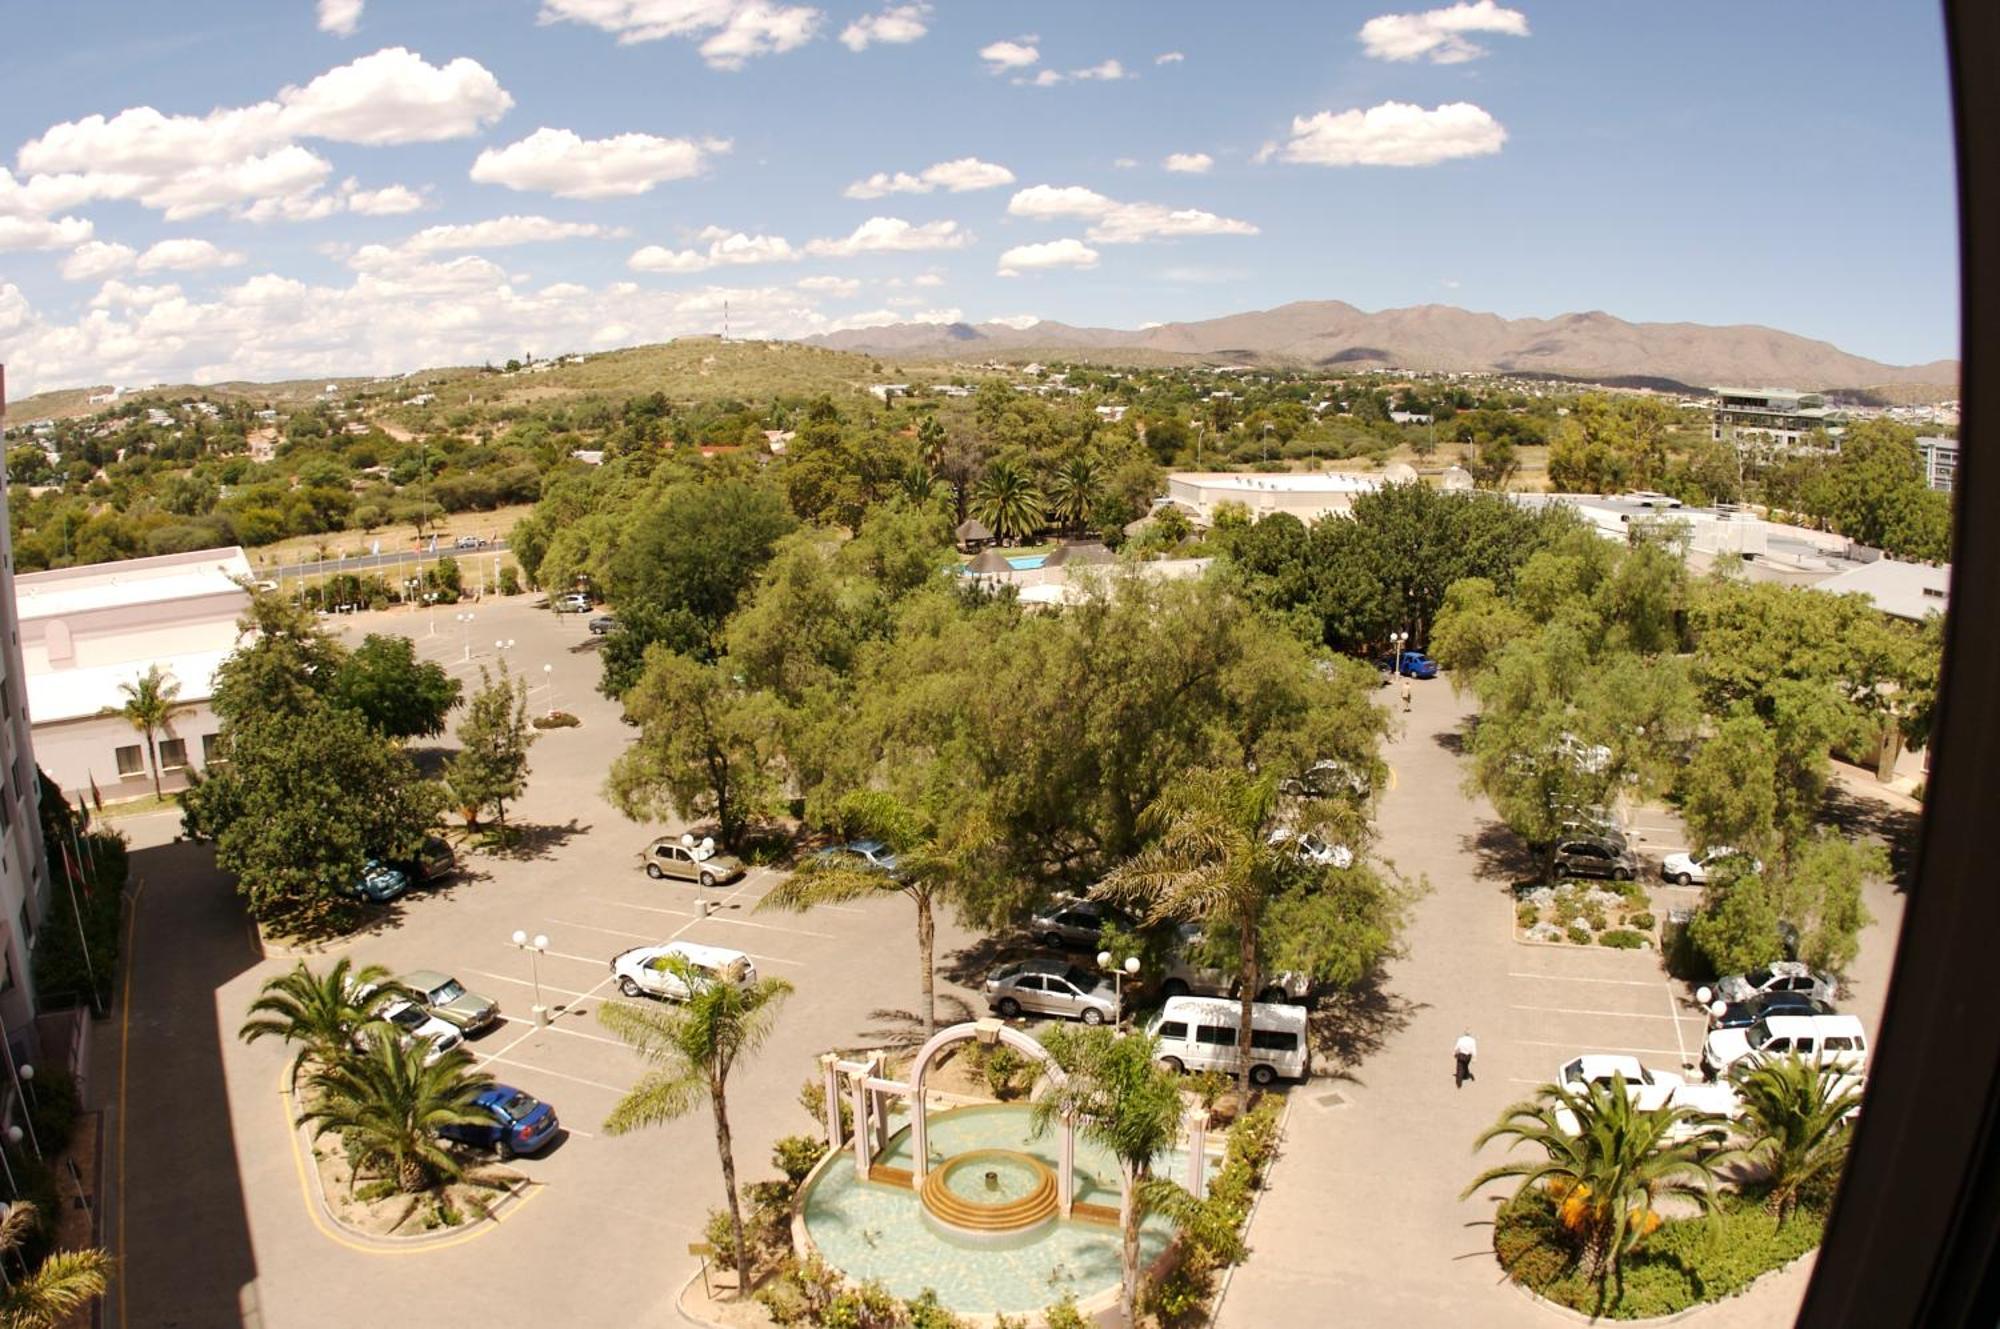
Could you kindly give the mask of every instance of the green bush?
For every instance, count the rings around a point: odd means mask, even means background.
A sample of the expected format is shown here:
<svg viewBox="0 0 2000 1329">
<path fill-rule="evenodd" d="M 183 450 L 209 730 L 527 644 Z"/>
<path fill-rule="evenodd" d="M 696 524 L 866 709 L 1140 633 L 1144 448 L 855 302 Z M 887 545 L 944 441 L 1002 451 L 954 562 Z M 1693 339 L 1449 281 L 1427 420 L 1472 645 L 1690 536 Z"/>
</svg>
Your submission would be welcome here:
<svg viewBox="0 0 2000 1329">
<path fill-rule="evenodd" d="M 1628 929 L 1621 928 L 1603 932 L 1597 937 L 1598 944 L 1615 949 L 1644 949 L 1647 945 L 1647 937 L 1642 933 Z"/>
<path fill-rule="evenodd" d="M 711 1260 L 719 1266 L 730 1267 L 734 1265 L 736 1257 L 736 1247 L 734 1227 L 727 1211 L 718 1207 L 709 1211 L 703 1230 L 703 1239 L 712 1249 Z"/>
<path fill-rule="evenodd" d="M 511 596 L 519 594 L 521 590 L 520 577 L 517 568 L 511 564 L 502 565 L 499 577 L 499 593 L 506 596 Z"/>
<path fill-rule="evenodd" d="M 1048 1329 L 1092 1329 L 1091 1323 L 1078 1311 L 1073 1294 L 1066 1292 L 1061 1299 L 1044 1311 L 1044 1323 Z"/>
<path fill-rule="evenodd" d="M 398 1183 L 392 1179 L 384 1178 L 368 1182 L 358 1187 L 354 1192 L 354 1198 L 363 1203 L 370 1203 L 390 1197 L 398 1193 L 399 1189 Z"/>
<path fill-rule="evenodd" d="M 1649 912 L 1639 912 L 1628 915 L 1625 921 L 1627 927 L 1650 933 L 1657 925 L 1657 921 L 1654 915 Z"/>
<path fill-rule="evenodd" d="M 35 1136 L 45 1157 L 62 1153 L 69 1143 L 79 1111 L 79 1099 L 74 1079 L 64 1070 L 39 1065 L 30 1088 L 30 1116 Z"/>
<path fill-rule="evenodd" d="M 1569 928 L 1581 915 L 1581 906 L 1574 893 L 1557 894 L 1554 904 L 1555 916 L 1554 920 L 1559 927 Z"/>
<path fill-rule="evenodd" d="M 1566 936 L 1571 943 L 1579 945 L 1589 945 L 1592 940 L 1591 929 L 1579 920 L 1570 924 L 1567 929 Z"/>
<path fill-rule="evenodd" d="M 905 1303 L 904 1311 L 909 1329 L 965 1329 L 965 1322 L 939 1303 L 936 1291 L 927 1287 L 919 1296 Z"/>
<path fill-rule="evenodd" d="M 1516 916 L 1517 925 L 1522 928 L 1532 927 L 1539 919 L 1539 910 L 1534 904 L 1525 902 L 1517 905 Z"/>
<path fill-rule="evenodd" d="M 1282 1109 L 1282 1101 L 1275 1097 L 1266 1097 L 1238 1119 L 1229 1134 L 1225 1163 L 1242 1163 L 1249 1170 L 1252 1186 L 1261 1184 L 1265 1169 L 1277 1153 L 1279 1117 Z"/>
<path fill-rule="evenodd" d="M 806 1135 L 794 1135 L 779 1139 L 774 1145 L 773 1164 L 782 1172 L 793 1187 L 798 1186 L 826 1153 L 827 1147 L 820 1137 Z"/>
<path fill-rule="evenodd" d="M 1023 1055 L 1004 1045 L 996 1045 L 985 1059 L 983 1071 L 989 1090 L 1000 1100 L 1007 1101 L 1019 1095 L 1032 1081 L 1031 1073 L 1036 1068 Z"/>
</svg>

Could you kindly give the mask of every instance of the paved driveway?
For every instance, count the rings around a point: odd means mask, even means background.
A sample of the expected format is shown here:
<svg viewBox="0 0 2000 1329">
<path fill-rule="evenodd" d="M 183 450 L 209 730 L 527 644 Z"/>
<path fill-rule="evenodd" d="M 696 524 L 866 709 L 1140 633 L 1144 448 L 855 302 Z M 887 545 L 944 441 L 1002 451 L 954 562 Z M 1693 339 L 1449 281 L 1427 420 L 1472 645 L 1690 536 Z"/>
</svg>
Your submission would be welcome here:
<svg viewBox="0 0 2000 1329">
<path fill-rule="evenodd" d="M 134 918 L 129 1027 L 103 1031 L 96 1085 L 114 1108 L 112 1230 L 124 1270 L 107 1325 L 200 1328 L 240 1323 L 286 1329 L 365 1323 L 390 1310 L 405 1323 L 517 1326 L 674 1322 L 674 1298 L 696 1265 L 685 1253 L 721 1189 L 709 1114 L 617 1139 L 601 1133 L 604 1114 L 641 1069 L 636 1057 L 597 1025 L 595 1007 L 613 993 L 606 960 L 627 947 L 679 936 L 750 952 L 762 971 L 798 985 L 770 1043 L 733 1077 L 732 1112 L 740 1180 L 770 1177 L 769 1142 L 815 1128 L 795 1098 L 824 1048 L 880 1046 L 910 1037 L 918 992 L 912 908 L 899 897 L 797 915 L 750 912 L 776 878 L 765 870 L 708 893 L 717 910 L 703 919 L 694 886 L 649 880 L 635 867 L 635 851 L 670 826 L 635 826 L 610 808 L 599 793 L 605 767 L 631 734 L 592 690 L 598 669 L 582 620 L 489 600 L 466 631 L 442 614 L 434 638 L 419 615 L 364 616 L 341 624 L 352 642 L 365 630 L 412 629 L 423 651 L 472 676 L 496 638 L 514 640 L 512 668 L 534 681 L 533 708 L 554 703 L 583 717 L 582 728 L 549 732 L 533 747 L 529 792 L 509 818 L 529 830 L 530 849 L 519 858 L 470 857 L 464 878 L 435 892 L 414 893 L 336 951 L 399 970 L 440 967 L 500 1002 L 507 1021 L 469 1044 L 491 1072 L 554 1103 L 572 1134 L 551 1152 L 520 1166 L 544 1186 L 502 1223 L 477 1226 L 459 1244 L 391 1256 L 357 1248 L 312 1216 L 277 1091 L 287 1053 L 272 1042 L 243 1046 L 233 1034 L 259 984 L 291 963 L 257 958 L 243 917 L 205 848 L 173 843 L 177 819 L 161 815 L 127 821 L 142 889 Z M 536 1029 L 530 960 L 508 940 L 516 928 L 550 937 L 539 977 L 555 1023 Z M 948 918 L 939 920 L 940 958 L 971 940 Z M 952 984 L 941 979 L 941 1017 L 953 1015 Z"/>
<path fill-rule="evenodd" d="M 1508 1105 L 1551 1077 L 1560 1061 L 1577 1052 L 1626 1050 L 1664 1068 L 1698 1053 L 1701 1018 L 1650 955 L 1522 945 L 1511 940 L 1508 883 L 1520 870 L 1484 799 L 1461 797 L 1456 732 L 1474 707 L 1441 681 L 1419 685 L 1406 732 L 1386 752 L 1398 776 L 1380 807 L 1381 852 L 1409 876 L 1424 875 L 1433 889 L 1412 918 L 1406 958 L 1389 966 L 1381 984 L 1315 1017 L 1339 1064 L 1295 1094 L 1284 1152 L 1249 1233 L 1251 1256 L 1234 1276 L 1217 1322 L 1225 1329 L 1255 1329 L 1302 1324 L 1544 1326 L 1568 1322 L 1505 1284 L 1491 1255 L 1489 1221 L 1496 1189 L 1460 1202 L 1464 1183 L 1502 1155 L 1497 1144 L 1475 1157 L 1470 1143 Z M 1779 1326 L 1794 1319 L 1809 1263 L 1700 1313 L 1700 1323 L 1717 1326 Z M 1878 1017 L 1891 943 L 1900 920 L 1899 898 L 1882 889 L 1868 899 L 1877 919 L 1853 974 L 1855 1006 L 1871 1023 Z M 1475 1082 L 1453 1089 L 1451 1044 L 1468 1027 L 1480 1041 Z"/>
</svg>

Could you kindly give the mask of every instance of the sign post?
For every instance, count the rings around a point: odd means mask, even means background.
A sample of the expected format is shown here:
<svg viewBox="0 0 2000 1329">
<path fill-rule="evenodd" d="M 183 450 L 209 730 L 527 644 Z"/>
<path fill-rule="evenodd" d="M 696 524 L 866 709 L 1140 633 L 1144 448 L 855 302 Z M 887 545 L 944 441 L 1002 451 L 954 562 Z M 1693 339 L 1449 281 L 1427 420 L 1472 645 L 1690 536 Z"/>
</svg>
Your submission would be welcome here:
<svg viewBox="0 0 2000 1329">
<path fill-rule="evenodd" d="M 712 1245 L 706 1242 L 695 1242 L 687 1244 L 688 1253 L 699 1258 L 705 1295 L 713 1299 L 713 1293 L 708 1279 L 709 1259 L 714 1253 Z"/>
</svg>

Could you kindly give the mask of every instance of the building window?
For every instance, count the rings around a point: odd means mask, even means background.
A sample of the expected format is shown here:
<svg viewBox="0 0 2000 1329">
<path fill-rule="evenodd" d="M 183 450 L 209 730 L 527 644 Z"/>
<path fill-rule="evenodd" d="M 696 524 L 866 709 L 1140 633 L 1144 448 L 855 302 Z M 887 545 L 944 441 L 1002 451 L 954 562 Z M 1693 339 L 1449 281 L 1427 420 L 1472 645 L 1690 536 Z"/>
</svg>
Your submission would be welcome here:
<svg viewBox="0 0 2000 1329">
<path fill-rule="evenodd" d="M 136 744 L 117 747 L 115 754 L 118 773 L 121 778 L 141 776 L 146 772 L 142 748 Z"/>
<path fill-rule="evenodd" d="M 179 739 L 169 739 L 158 742 L 158 760 L 162 770 L 177 770 L 187 767 L 187 756 L 186 741 Z"/>
<path fill-rule="evenodd" d="M 210 733 L 202 736 L 202 757 L 204 766 L 220 761 L 219 750 L 219 733 Z"/>
</svg>

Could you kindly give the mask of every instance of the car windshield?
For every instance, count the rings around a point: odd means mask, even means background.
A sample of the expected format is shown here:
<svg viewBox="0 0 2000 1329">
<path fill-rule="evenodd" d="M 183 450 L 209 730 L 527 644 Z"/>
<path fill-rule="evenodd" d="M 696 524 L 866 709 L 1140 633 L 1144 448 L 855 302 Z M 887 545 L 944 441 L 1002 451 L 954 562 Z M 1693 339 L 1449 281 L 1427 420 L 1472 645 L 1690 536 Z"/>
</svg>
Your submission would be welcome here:
<svg viewBox="0 0 2000 1329">
<path fill-rule="evenodd" d="M 454 1001 L 465 995 L 465 989 L 455 980 L 448 980 L 443 984 L 432 990 L 430 997 L 433 1002 L 442 1004 Z"/>
<path fill-rule="evenodd" d="M 1070 966 L 1062 976 L 1080 991 L 1087 992 L 1095 990 L 1100 981 L 1098 976 L 1076 966 Z"/>
<path fill-rule="evenodd" d="M 538 1100 L 523 1091 L 516 1091 L 500 1105 L 503 1112 L 510 1118 L 517 1121 L 526 1117 L 541 1105 Z"/>
<path fill-rule="evenodd" d="M 388 1019 L 402 1028 L 413 1031 L 422 1026 L 428 1018 L 420 1008 L 412 1005 L 407 1005 L 388 1013 Z"/>
<path fill-rule="evenodd" d="M 1764 987 L 1773 977 L 1773 972 L 1769 969 L 1757 969 L 1745 974 L 1745 981 L 1750 988 L 1757 989 Z"/>
</svg>

